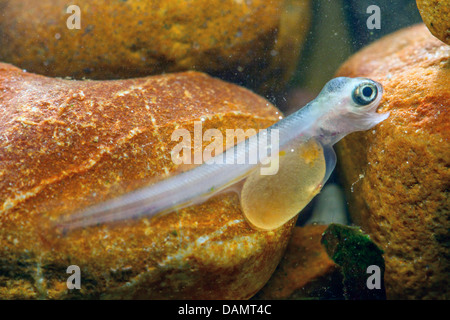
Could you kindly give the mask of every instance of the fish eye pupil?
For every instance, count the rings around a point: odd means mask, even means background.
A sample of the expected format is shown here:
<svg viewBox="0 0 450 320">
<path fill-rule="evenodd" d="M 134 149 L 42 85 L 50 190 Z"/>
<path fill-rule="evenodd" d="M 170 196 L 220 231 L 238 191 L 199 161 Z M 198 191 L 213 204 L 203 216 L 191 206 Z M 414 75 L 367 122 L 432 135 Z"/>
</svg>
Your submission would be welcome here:
<svg viewBox="0 0 450 320">
<path fill-rule="evenodd" d="M 374 84 L 365 82 L 359 85 L 355 88 L 353 92 L 352 97 L 355 103 L 360 106 L 364 106 L 369 104 L 375 100 L 377 95 L 377 88 Z"/>
<path fill-rule="evenodd" d="M 369 98 L 372 94 L 373 93 L 373 89 L 368 86 L 366 86 L 362 91 L 362 92 L 364 96 Z"/>
</svg>

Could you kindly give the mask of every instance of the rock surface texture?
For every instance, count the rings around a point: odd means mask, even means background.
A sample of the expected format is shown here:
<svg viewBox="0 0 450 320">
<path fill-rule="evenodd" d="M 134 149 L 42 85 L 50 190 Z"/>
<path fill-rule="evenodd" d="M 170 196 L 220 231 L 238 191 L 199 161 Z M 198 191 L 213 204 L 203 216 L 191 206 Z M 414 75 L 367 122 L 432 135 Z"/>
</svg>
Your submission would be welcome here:
<svg viewBox="0 0 450 320">
<path fill-rule="evenodd" d="M 432 36 L 425 25 L 421 24 L 394 33 L 363 49 L 348 60 L 338 71 L 338 75 L 354 77 L 361 76 L 371 78 L 382 83 L 385 92 L 380 107 L 382 112 L 390 111 L 390 117 L 371 131 L 352 134 L 345 138 L 337 145 L 338 163 L 345 185 L 353 221 L 362 227 L 383 250 L 386 264 L 385 282 L 387 298 L 418 299 L 450 299 L 449 283 L 450 267 L 450 194 L 450 47 Z"/>
<path fill-rule="evenodd" d="M 0 61 L 11 63 L 30 72 L 51 76 L 96 79 L 117 79 L 139 77 L 157 74 L 190 70 L 202 71 L 225 80 L 234 82 L 267 94 L 283 87 L 294 72 L 309 25 L 311 10 L 309 0 L 254 0 L 250 1 L 220 0 L 169 1 L 149 0 L 110 1 L 102 0 L 78 1 L 80 29 L 72 28 L 77 14 L 66 0 L 0 0 L 1 17 L 0 22 Z"/>
<path fill-rule="evenodd" d="M 423 20 L 432 34 L 439 39 L 449 45 L 450 45 L 450 0 L 417 0 L 417 6 L 419 10 Z"/>
<path fill-rule="evenodd" d="M 338 267 L 329 257 L 325 249 L 321 244 L 322 233 L 326 230 L 327 225 L 311 225 L 303 227 L 295 227 L 290 241 L 285 254 L 275 272 L 267 284 L 257 295 L 257 299 L 309 299 L 313 298 L 328 299 L 342 299 L 342 277 Z"/>
<path fill-rule="evenodd" d="M 177 170 L 169 152 L 177 142 L 170 139 L 175 128 L 193 130 L 194 122 L 203 120 L 203 128 L 235 129 L 266 128 L 278 120 L 279 111 L 264 99 L 247 90 L 197 72 L 180 73 L 128 80 L 106 81 L 73 81 L 49 78 L 25 72 L 8 64 L 0 65 L 0 298 L 47 298 L 56 299 L 75 298 L 154 299 L 248 299 L 264 285 L 275 269 L 286 247 L 294 221 L 273 232 L 256 231 L 249 226 L 241 213 L 238 197 L 230 193 L 214 197 L 205 203 L 151 219 L 145 218 L 114 224 L 106 224 L 74 230 L 66 234 L 59 232 L 55 225 L 61 215 L 78 211 L 88 206 L 149 184 L 172 174 Z M 81 271 L 81 290 L 68 290 L 66 269 L 71 265 L 78 265 Z"/>
</svg>

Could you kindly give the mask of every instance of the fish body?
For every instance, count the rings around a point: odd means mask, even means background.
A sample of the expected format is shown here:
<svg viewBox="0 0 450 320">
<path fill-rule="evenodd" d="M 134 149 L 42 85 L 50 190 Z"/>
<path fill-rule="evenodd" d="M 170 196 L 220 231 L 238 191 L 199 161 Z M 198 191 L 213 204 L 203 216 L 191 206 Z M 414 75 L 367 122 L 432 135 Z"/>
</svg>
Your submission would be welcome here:
<svg viewBox="0 0 450 320">
<path fill-rule="evenodd" d="M 368 130 L 388 117 L 388 113 L 381 114 L 376 112 L 382 95 L 382 88 L 379 83 L 365 78 L 347 78 L 341 77 L 330 80 L 318 96 L 304 107 L 254 136 L 215 156 L 201 165 L 151 185 L 89 208 L 86 211 L 66 216 L 59 223 L 65 230 L 129 219 L 166 213 L 203 202 L 221 192 L 231 190 L 239 193 L 243 213 L 250 224 L 256 228 L 266 230 L 276 229 L 288 221 L 301 211 L 320 190 L 329 177 L 336 164 L 336 156 L 332 147 L 338 141 L 351 132 Z M 255 153 L 257 161 L 248 161 Z"/>
</svg>

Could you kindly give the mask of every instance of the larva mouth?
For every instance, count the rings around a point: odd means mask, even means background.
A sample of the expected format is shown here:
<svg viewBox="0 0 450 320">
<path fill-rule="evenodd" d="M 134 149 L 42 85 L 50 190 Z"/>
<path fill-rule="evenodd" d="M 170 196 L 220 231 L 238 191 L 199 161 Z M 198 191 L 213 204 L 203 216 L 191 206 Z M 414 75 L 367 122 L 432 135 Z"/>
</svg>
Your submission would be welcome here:
<svg viewBox="0 0 450 320">
<path fill-rule="evenodd" d="M 378 113 L 378 108 L 379 110 L 381 100 L 384 92 L 383 88 L 381 84 L 375 81 L 371 80 L 376 86 L 377 88 L 377 95 L 375 99 L 370 105 L 368 109 L 369 109 L 369 112 Z"/>
</svg>

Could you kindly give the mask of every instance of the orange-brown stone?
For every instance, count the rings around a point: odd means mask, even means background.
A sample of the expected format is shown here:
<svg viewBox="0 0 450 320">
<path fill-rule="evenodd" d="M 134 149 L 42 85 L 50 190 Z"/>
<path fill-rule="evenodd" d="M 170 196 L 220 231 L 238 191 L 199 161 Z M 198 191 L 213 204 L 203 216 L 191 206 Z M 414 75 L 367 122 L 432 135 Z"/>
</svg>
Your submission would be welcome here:
<svg viewBox="0 0 450 320">
<path fill-rule="evenodd" d="M 338 161 L 346 189 L 352 218 L 383 249 L 386 263 L 385 280 L 387 297 L 407 299 L 449 299 L 450 282 L 450 233 L 450 196 L 450 47 L 432 36 L 424 24 L 420 24 L 394 33 L 368 46 L 350 58 L 338 71 L 339 76 L 368 77 L 382 83 L 385 92 L 380 107 L 382 112 L 390 112 L 389 118 L 370 131 L 350 134 L 337 145 Z"/>
<path fill-rule="evenodd" d="M 422 18 L 424 22 L 427 26 L 431 33 L 439 39 L 449 45 L 450 45 L 450 0 L 417 0 L 416 3 Z"/>
<path fill-rule="evenodd" d="M 327 226 L 323 225 L 310 225 L 303 227 L 295 227 L 285 253 L 277 269 L 266 285 L 257 296 L 260 299 L 282 299 L 331 298 L 337 298 L 333 295 L 333 291 L 342 290 L 342 285 L 339 286 L 342 280 L 338 267 L 329 257 L 325 249 L 321 244 L 322 233 L 326 230 Z"/>
<path fill-rule="evenodd" d="M 275 91 L 284 85 L 290 78 L 295 70 L 300 50 L 308 29 L 311 13 L 310 0 L 254 0 L 250 1 L 220 0 L 195 0 L 191 1 L 169 0 L 137 0 L 119 1 L 99 0 L 79 1 L 72 3 L 65 0 L 0 0 L 1 16 L 0 61 L 11 63 L 30 72 L 51 76 L 97 79 L 116 79 L 137 77 L 163 73 L 190 70 L 202 71 L 264 92 Z M 80 9 L 81 29 L 68 29 L 67 21 L 74 12 L 66 10 L 70 4 L 77 4 Z"/>
<path fill-rule="evenodd" d="M 171 141 L 171 134 L 177 126 L 193 130 L 193 121 L 203 119 L 204 129 L 264 128 L 276 122 L 280 114 L 276 108 L 264 99 L 245 89 L 196 72 L 179 73 L 128 80 L 106 81 L 72 81 L 45 77 L 25 72 L 9 64 L 0 64 L 0 298 L 47 298 L 56 299 L 73 298 L 196 299 L 248 299 L 264 285 L 275 269 L 287 244 L 294 221 L 275 231 L 265 232 L 252 229 L 242 215 L 236 194 L 223 194 L 202 204 L 153 218 L 143 218 L 116 224 L 106 224 L 75 230 L 66 234 L 59 233 L 54 224 L 61 215 L 78 211 L 88 206 L 149 184 L 175 172 L 178 167 L 171 160 L 170 152 L 175 142 Z M 77 264 L 81 269 L 81 290 L 68 290 L 66 268 Z"/>
</svg>

